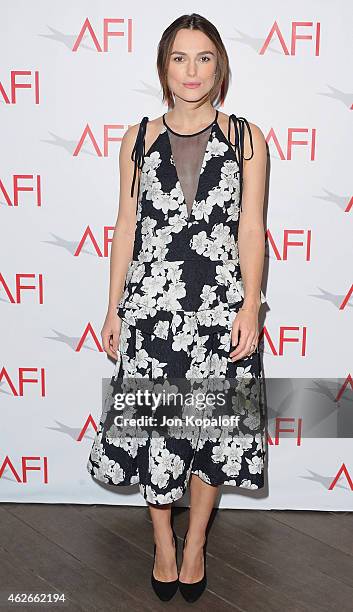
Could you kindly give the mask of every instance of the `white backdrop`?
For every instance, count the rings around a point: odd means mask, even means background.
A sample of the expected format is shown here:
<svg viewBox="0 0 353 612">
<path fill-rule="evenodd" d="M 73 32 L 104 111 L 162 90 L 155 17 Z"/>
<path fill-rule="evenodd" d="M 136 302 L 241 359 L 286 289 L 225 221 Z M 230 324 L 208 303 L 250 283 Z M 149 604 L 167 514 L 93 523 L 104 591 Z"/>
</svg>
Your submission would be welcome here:
<svg viewBox="0 0 353 612">
<path fill-rule="evenodd" d="M 1 501 L 134 504 L 145 505 L 136 487 L 113 488 L 95 483 L 85 468 L 100 413 L 102 377 L 110 378 L 115 367 L 102 350 L 99 336 L 107 308 L 110 242 L 117 213 L 119 190 L 118 159 L 121 138 L 128 126 L 139 122 L 145 114 L 152 119 L 165 113 L 156 68 L 156 48 L 163 30 L 177 17 L 194 10 L 215 23 L 225 43 L 231 63 L 232 81 L 223 112 L 244 116 L 262 129 L 268 143 L 270 173 L 267 224 L 267 252 L 263 288 L 268 304 L 262 316 L 264 377 L 288 379 L 270 407 L 270 416 L 284 417 L 290 421 L 269 420 L 268 484 L 258 493 L 224 487 L 219 507 L 271 509 L 353 510 L 353 457 L 351 437 L 353 405 L 352 338 L 352 230 L 351 169 L 348 165 L 351 145 L 352 83 L 347 81 L 353 17 L 345 0 L 284 3 L 275 0 L 264 2 L 179 2 L 177 6 L 159 1 L 149 3 L 81 0 L 73 3 L 3 0 L 0 10 L 0 75 L 1 141 L 0 198 L 1 232 L 0 308 L 1 354 L 0 395 L 1 406 L 0 489 Z M 310 396 L 316 408 L 315 420 L 327 424 L 327 436 L 317 426 L 309 436 L 308 423 L 312 421 Z M 305 400 L 291 388 L 290 379 L 307 378 Z M 302 433 L 300 438 L 280 436 L 274 444 L 276 424 Z M 179 505 L 189 503 L 186 495 Z"/>
</svg>

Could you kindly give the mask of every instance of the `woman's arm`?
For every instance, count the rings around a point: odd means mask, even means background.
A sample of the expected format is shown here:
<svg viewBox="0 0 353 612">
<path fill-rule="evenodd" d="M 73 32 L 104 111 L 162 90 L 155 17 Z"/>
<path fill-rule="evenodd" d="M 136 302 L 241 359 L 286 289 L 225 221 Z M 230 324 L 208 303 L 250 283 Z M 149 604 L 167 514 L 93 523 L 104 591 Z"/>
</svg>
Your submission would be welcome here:
<svg viewBox="0 0 353 612">
<path fill-rule="evenodd" d="M 259 127 L 254 124 L 250 123 L 252 135 L 254 155 L 249 161 L 244 159 L 243 172 L 243 186 L 242 209 L 240 214 L 238 240 L 239 248 L 239 259 L 244 288 L 244 309 L 253 309 L 258 311 L 261 303 L 260 294 L 265 252 L 265 233 L 263 219 L 263 212 L 265 189 L 267 154 L 266 142 L 263 134 Z M 249 158 L 251 154 L 249 135 L 245 129 L 244 147 L 245 151 L 244 157 Z"/>
<path fill-rule="evenodd" d="M 108 309 L 106 317 L 101 333 L 103 348 L 107 354 L 116 359 L 120 333 L 121 321 L 117 315 L 117 305 L 122 296 L 129 263 L 132 258 L 136 224 L 137 192 L 136 186 L 132 198 L 130 192 L 134 169 L 134 163 L 131 159 L 131 155 L 137 136 L 139 123 L 130 127 L 123 136 L 121 143 L 119 159 L 120 188 L 118 213 L 111 246 Z"/>
<path fill-rule="evenodd" d="M 244 290 L 244 297 L 243 306 L 239 311 L 233 323 L 231 337 L 233 346 L 238 347 L 230 352 L 231 361 L 236 361 L 249 355 L 255 351 L 257 346 L 259 333 L 258 322 L 258 314 L 261 303 L 260 294 L 265 252 L 265 234 L 263 220 L 263 210 L 265 189 L 267 154 L 266 142 L 262 132 L 256 125 L 250 123 L 254 153 L 251 159 L 244 160 L 243 169 L 243 185 L 242 208 L 240 214 L 238 236 L 239 260 Z M 244 157 L 250 158 L 251 153 L 250 138 L 247 130 L 245 130 L 244 147 Z"/>
<path fill-rule="evenodd" d="M 123 292 L 124 284 L 129 262 L 131 261 L 132 257 L 136 224 L 136 211 L 137 185 L 135 186 L 134 195 L 132 198 L 130 192 L 134 168 L 134 163 L 131 159 L 131 155 L 138 131 L 139 123 L 129 128 L 124 135 L 121 143 L 119 159 L 120 186 L 119 203 L 119 208 L 112 241 L 110 263 L 110 279 L 108 309 L 114 311 L 120 299 Z"/>
</svg>

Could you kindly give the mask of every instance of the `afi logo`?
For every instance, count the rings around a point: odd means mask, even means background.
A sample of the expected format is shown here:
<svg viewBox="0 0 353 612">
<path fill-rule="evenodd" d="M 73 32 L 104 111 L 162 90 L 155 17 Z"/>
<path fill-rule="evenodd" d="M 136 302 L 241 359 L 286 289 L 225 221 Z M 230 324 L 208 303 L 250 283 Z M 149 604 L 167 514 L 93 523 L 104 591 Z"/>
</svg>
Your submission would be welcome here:
<svg viewBox="0 0 353 612">
<path fill-rule="evenodd" d="M 108 257 L 109 253 L 109 246 L 112 242 L 114 229 L 114 226 L 104 226 L 102 239 L 103 245 L 103 252 L 98 243 L 98 239 L 94 235 L 93 231 L 91 229 L 88 225 L 80 239 L 80 240 L 76 250 L 73 256 L 79 256 L 84 249 L 87 244 L 92 244 L 95 251 L 98 257 Z"/>
<path fill-rule="evenodd" d="M 132 19 L 112 18 L 107 18 L 103 19 L 103 26 L 102 45 L 99 41 L 99 38 L 96 34 L 88 18 L 86 18 L 75 42 L 72 51 L 76 52 L 80 45 L 85 34 L 88 34 L 98 52 L 108 52 L 109 39 L 113 37 L 123 37 L 127 38 L 127 48 L 128 52 L 132 52 Z M 110 27 L 113 24 L 126 24 L 127 24 L 124 30 L 111 30 Z"/>
<path fill-rule="evenodd" d="M 260 51 L 260 55 L 264 54 L 273 38 L 274 39 L 278 39 L 283 51 L 285 55 L 290 55 L 295 56 L 296 54 L 297 40 L 309 40 L 314 42 L 310 46 L 314 52 L 315 56 L 319 56 L 320 46 L 320 41 L 321 25 L 318 21 L 315 25 L 312 21 L 302 22 L 292 22 L 290 39 L 287 44 L 286 44 L 284 35 L 282 33 L 276 21 L 275 21 Z"/>
<path fill-rule="evenodd" d="M 294 250 L 303 252 L 306 261 L 310 261 L 311 249 L 311 230 L 288 230 L 283 230 L 282 240 L 277 244 L 270 230 L 266 230 L 266 235 L 275 255 L 276 259 L 279 261 L 288 261 L 288 254 L 289 250 L 294 251 L 289 247 L 299 247 Z M 301 240 L 293 240 L 294 236 L 300 236 Z"/>
<path fill-rule="evenodd" d="M 40 207 L 42 203 L 41 184 L 41 175 L 25 174 L 15 175 L 12 176 L 12 185 L 7 189 L 0 178 L 0 191 L 4 196 L 6 204 L 11 207 L 19 205 L 19 197 L 21 192 L 31 192 L 35 194 L 35 198 L 34 198 L 36 206 Z M 27 185 L 25 181 L 28 181 Z"/>
<path fill-rule="evenodd" d="M 39 304 L 43 304 L 43 276 L 40 272 L 38 275 L 34 273 L 24 274 L 26 273 L 19 273 L 15 274 L 15 288 L 14 292 L 12 292 L 4 277 L 0 271 L 0 298 L 2 290 L 5 292 L 8 297 L 10 302 L 14 304 L 18 304 L 22 303 L 22 291 L 32 291 L 39 296 L 38 297 Z M 33 284 L 27 284 L 29 285 L 22 284 L 22 280 L 27 278 L 33 280 Z"/>
<path fill-rule="evenodd" d="M 6 382 L 11 392 L 14 397 L 24 397 L 25 389 L 25 385 L 32 384 L 36 385 L 42 398 L 46 396 L 45 377 L 45 369 L 41 367 L 39 371 L 37 367 L 28 368 L 22 367 L 18 367 L 18 381 L 17 388 L 5 367 L 0 370 L 0 383 Z M 32 378 L 26 378 L 26 373 L 35 373 L 36 375 Z"/>
<path fill-rule="evenodd" d="M 292 417 L 275 417 L 275 438 L 274 443 L 272 439 L 268 434 L 268 441 L 270 445 L 274 444 L 277 446 L 279 445 L 281 436 L 279 435 L 282 433 L 296 433 L 296 442 L 297 446 L 301 446 L 302 435 L 302 431 L 303 419 L 301 418 L 296 419 Z M 289 423 L 293 426 L 287 428 L 283 427 L 283 423 Z"/>
<path fill-rule="evenodd" d="M 334 489 L 337 483 L 342 476 L 344 480 L 346 480 L 349 486 L 351 491 L 353 491 L 353 482 L 352 477 L 349 472 L 345 464 L 346 463 L 342 463 L 337 473 L 334 478 L 334 479 L 330 484 L 328 488 L 330 491 Z"/>
<path fill-rule="evenodd" d="M 288 128 L 286 141 L 285 146 L 286 144 L 286 151 L 284 147 L 282 148 L 279 140 L 273 128 L 269 131 L 266 141 L 268 144 L 272 139 L 281 160 L 291 160 L 294 147 L 305 146 L 309 148 L 309 158 L 312 162 L 315 158 L 316 136 L 316 129 L 314 128 L 310 129 L 305 127 Z M 304 133 L 307 137 L 304 139 L 300 139 L 296 140 L 296 134 L 300 133 Z"/>
<path fill-rule="evenodd" d="M 8 93 L 6 93 L 6 89 L 0 80 L 0 95 L 3 99 L 6 104 L 11 104 L 15 105 L 17 102 L 17 90 L 22 89 L 31 89 L 34 95 L 35 104 L 39 104 L 39 71 L 24 71 L 14 70 L 10 72 L 10 83 L 8 87 Z M 31 77 L 27 80 L 30 82 L 20 82 L 18 79 L 23 76 Z"/>
<path fill-rule="evenodd" d="M 88 322 L 82 334 L 79 339 L 79 341 L 75 349 L 75 352 L 81 352 L 81 350 L 84 344 L 88 337 L 92 337 L 94 343 L 100 352 L 103 352 L 103 349 L 94 330 L 94 329 L 90 322 Z"/>
<path fill-rule="evenodd" d="M 300 327 L 298 326 L 280 326 L 279 331 L 279 336 L 277 350 L 275 344 L 275 343 L 272 339 L 265 325 L 259 336 L 260 340 L 262 336 L 266 337 L 271 351 L 274 356 L 284 356 L 284 347 L 289 343 L 293 343 L 297 344 L 300 351 L 301 356 L 306 356 L 307 326 Z"/>
<path fill-rule="evenodd" d="M 83 131 L 78 143 L 73 153 L 74 157 L 78 155 L 86 139 L 92 142 L 93 147 L 95 150 L 98 157 L 108 157 L 108 143 L 114 141 L 121 142 L 122 137 L 115 137 L 109 136 L 110 130 L 123 129 L 125 125 L 119 124 L 112 124 L 104 125 L 103 130 L 103 151 L 101 150 L 97 141 L 88 123 Z"/>
<path fill-rule="evenodd" d="M 41 477 L 44 484 L 48 484 L 48 456 L 39 457 L 41 456 L 24 456 L 20 457 L 20 463 L 17 469 L 15 467 L 8 454 L 0 464 L 0 478 L 1 478 L 6 468 L 8 468 L 18 483 L 26 484 L 28 481 L 27 472 L 38 471 L 41 473 Z M 37 464 L 32 465 L 28 462 L 37 462 Z"/>
</svg>

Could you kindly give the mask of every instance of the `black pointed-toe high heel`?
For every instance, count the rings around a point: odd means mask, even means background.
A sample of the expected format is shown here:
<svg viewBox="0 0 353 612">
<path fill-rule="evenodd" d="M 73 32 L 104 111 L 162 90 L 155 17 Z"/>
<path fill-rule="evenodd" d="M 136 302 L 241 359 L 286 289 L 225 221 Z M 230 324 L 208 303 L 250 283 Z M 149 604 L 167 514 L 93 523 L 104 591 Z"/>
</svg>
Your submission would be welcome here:
<svg viewBox="0 0 353 612">
<path fill-rule="evenodd" d="M 179 588 L 180 592 L 186 601 L 191 603 L 196 601 L 202 594 L 206 588 L 207 584 L 206 567 L 206 549 L 207 539 L 203 547 L 204 569 L 204 574 L 201 580 L 195 583 L 184 583 L 179 580 Z M 183 551 L 184 549 L 187 534 L 187 532 L 184 537 L 183 546 Z"/>
<path fill-rule="evenodd" d="M 153 574 L 155 557 L 156 551 L 156 545 L 154 545 L 154 552 L 153 565 L 151 575 L 151 583 L 154 590 L 159 599 L 163 601 L 169 601 L 175 594 L 178 589 L 179 584 L 178 579 L 171 581 L 161 581 L 156 579 Z M 173 535 L 175 546 L 176 560 L 177 558 L 177 539 L 176 535 L 173 530 Z"/>
</svg>

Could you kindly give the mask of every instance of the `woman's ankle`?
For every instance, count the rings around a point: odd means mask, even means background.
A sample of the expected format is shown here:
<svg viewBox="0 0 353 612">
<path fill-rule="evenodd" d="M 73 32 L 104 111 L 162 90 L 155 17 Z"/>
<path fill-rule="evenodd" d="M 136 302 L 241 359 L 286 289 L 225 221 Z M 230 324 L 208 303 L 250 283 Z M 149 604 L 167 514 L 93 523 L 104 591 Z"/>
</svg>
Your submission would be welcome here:
<svg viewBox="0 0 353 612">
<path fill-rule="evenodd" d="M 159 547 L 174 545 L 174 537 L 172 528 L 171 527 L 169 531 L 168 529 L 162 530 L 157 531 L 159 532 L 154 532 L 154 543 Z"/>
<path fill-rule="evenodd" d="M 196 532 L 188 531 L 186 536 L 185 545 L 190 545 L 193 547 L 203 547 L 206 541 L 206 536 L 205 532 Z"/>
</svg>

